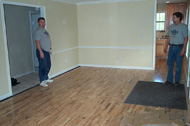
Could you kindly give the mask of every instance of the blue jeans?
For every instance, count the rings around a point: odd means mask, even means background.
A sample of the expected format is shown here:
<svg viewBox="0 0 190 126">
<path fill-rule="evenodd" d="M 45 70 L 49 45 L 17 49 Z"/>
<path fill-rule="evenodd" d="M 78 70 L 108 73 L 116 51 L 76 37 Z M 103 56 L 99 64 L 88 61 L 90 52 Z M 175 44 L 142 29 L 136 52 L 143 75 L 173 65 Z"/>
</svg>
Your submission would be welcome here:
<svg viewBox="0 0 190 126">
<path fill-rule="evenodd" d="M 43 81 L 48 79 L 48 74 L 50 70 L 51 66 L 51 63 L 50 56 L 49 52 L 47 52 L 43 50 L 42 49 L 44 56 L 44 58 L 40 58 L 40 53 L 37 48 L 36 53 L 36 55 L 38 59 L 39 63 L 39 73 L 40 83 Z"/>
<path fill-rule="evenodd" d="M 171 83 L 173 83 L 173 72 L 174 62 L 176 62 L 176 67 L 175 71 L 176 69 L 175 78 L 175 82 L 181 83 L 180 82 L 182 69 L 183 59 L 184 56 L 180 56 L 180 53 L 183 47 L 184 46 L 170 46 L 169 48 L 168 59 L 167 63 L 168 67 L 168 71 L 167 80 L 168 81 Z"/>
</svg>

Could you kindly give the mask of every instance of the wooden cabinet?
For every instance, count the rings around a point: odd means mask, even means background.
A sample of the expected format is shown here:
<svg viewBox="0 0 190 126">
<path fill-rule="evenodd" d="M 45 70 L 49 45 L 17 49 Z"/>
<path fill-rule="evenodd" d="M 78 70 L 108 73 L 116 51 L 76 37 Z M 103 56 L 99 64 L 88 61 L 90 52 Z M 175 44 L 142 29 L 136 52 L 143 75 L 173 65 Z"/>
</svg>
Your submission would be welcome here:
<svg viewBox="0 0 190 126">
<path fill-rule="evenodd" d="M 167 11 L 167 27 L 171 26 L 172 23 L 173 25 L 173 19 L 172 21 L 173 13 L 176 12 L 181 12 L 182 13 L 184 18 L 183 17 L 182 23 L 187 23 L 185 22 L 186 20 L 186 14 L 187 4 L 185 3 L 174 3 L 176 4 L 172 3 L 170 4 L 168 4 Z"/>
<path fill-rule="evenodd" d="M 164 52 L 165 44 L 167 40 L 168 39 L 157 39 L 156 42 L 156 58 L 166 59 L 168 55 L 167 53 L 165 54 Z"/>
</svg>

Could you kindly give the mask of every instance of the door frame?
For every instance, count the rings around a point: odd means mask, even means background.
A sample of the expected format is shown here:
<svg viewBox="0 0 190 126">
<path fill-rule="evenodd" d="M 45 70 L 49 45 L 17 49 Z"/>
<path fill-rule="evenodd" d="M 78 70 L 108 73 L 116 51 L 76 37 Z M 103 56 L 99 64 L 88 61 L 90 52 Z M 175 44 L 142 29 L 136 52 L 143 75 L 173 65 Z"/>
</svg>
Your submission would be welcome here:
<svg viewBox="0 0 190 126">
<path fill-rule="evenodd" d="M 188 58 L 188 70 L 187 74 L 188 72 L 187 77 L 187 87 L 188 91 L 186 92 L 188 92 L 189 102 L 190 104 L 190 55 Z"/>
<path fill-rule="evenodd" d="M 10 71 L 10 65 L 8 52 L 7 37 L 6 28 L 5 21 L 4 8 L 4 4 L 14 5 L 19 6 L 31 7 L 40 8 L 40 16 L 46 18 L 46 15 L 45 6 L 41 6 L 32 4 L 28 4 L 24 3 L 14 2 L 6 1 L 2 0 L 1 7 L 2 24 L 3 28 L 4 44 L 6 59 L 7 72 L 9 89 L 9 93 L 5 95 L 2 97 L 0 98 L 3 99 L 7 98 L 13 95 L 12 88 L 11 80 Z"/>
<path fill-rule="evenodd" d="M 189 44 L 190 40 L 190 15 L 189 17 L 190 11 L 190 4 L 188 1 L 189 5 L 188 3 L 187 8 L 186 17 L 187 15 L 186 21 L 188 25 L 188 42 L 186 50 L 188 52 L 184 55 L 186 55 L 188 65 L 187 63 L 187 70 L 188 68 L 187 73 L 187 89 L 189 89 L 188 92 L 189 102 L 190 104 L 190 42 Z"/>
<path fill-rule="evenodd" d="M 35 58 L 34 51 L 33 53 L 35 46 L 34 48 L 33 40 L 32 27 L 32 21 L 31 23 L 32 19 L 32 14 L 36 14 L 34 13 L 39 14 L 42 12 L 39 13 L 35 11 L 29 11 L 29 15 L 30 25 L 30 30 L 31 42 L 32 52 L 33 66 L 33 72 L 35 72 Z M 36 21 L 37 21 L 37 20 L 36 19 Z"/>
</svg>

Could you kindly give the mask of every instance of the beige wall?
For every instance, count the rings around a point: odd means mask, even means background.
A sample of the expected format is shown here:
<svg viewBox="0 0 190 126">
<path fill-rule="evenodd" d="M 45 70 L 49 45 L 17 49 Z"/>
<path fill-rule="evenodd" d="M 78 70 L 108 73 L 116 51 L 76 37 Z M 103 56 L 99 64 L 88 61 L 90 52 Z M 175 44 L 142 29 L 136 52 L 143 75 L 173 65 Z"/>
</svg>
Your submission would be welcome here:
<svg viewBox="0 0 190 126">
<path fill-rule="evenodd" d="M 148 69 L 152 69 L 149 67 L 152 67 L 152 49 L 111 49 L 107 48 L 103 49 L 99 48 L 81 48 L 79 49 L 80 59 L 80 64 L 85 65 L 109 67 L 123 68 Z"/>
<path fill-rule="evenodd" d="M 41 0 L 36 1 L 26 0 L 8 0 L 11 2 L 17 2 L 26 4 L 30 4 L 42 6 L 45 6 L 46 16 L 47 29 L 50 34 L 52 41 L 53 54 L 51 55 L 52 61 L 52 68 L 50 72 L 50 76 L 53 77 L 64 72 L 64 71 L 75 67 L 79 64 L 87 65 L 112 66 L 120 67 L 145 68 L 153 68 L 153 64 L 154 32 L 154 0 L 148 0 L 136 1 L 113 3 L 108 3 L 88 5 L 79 5 L 79 6 L 57 2 Z M 0 76 L 1 83 L 0 88 L 0 100 L 4 98 L 8 94 L 10 94 L 9 79 L 7 68 L 8 68 L 6 61 L 6 52 L 4 42 L 4 36 L 2 28 L 2 19 L 0 19 L 0 58 L 1 60 L 0 71 L 1 69 Z"/>
<path fill-rule="evenodd" d="M 78 60 L 78 49 L 73 47 L 78 47 L 78 32 L 77 27 L 78 29 L 77 22 L 77 9 L 76 5 L 67 4 L 58 2 L 54 2 L 41 0 L 34 1 L 30 0 L 8 0 L 11 2 L 17 2 L 25 4 L 30 4 L 42 6 L 45 6 L 46 14 L 47 29 L 50 34 L 52 42 L 53 50 L 53 54 L 51 55 L 52 61 L 52 68 L 50 72 L 50 76 L 52 77 L 58 73 L 60 74 L 63 71 L 69 68 L 75 67 L 79 63 Z M 0 75 L 0 100 L 2 99 L 9 94 L 10 94 L 9 85 L 8 81 L 9 81 L 7 70 L 6 58 L 3 32 L 2 27 L 2 17 L 0 17 L 0 57 L 1 61 L 0 70 L 1 70 Z"/>
<path fill-rule="evenodd" d="M 50 10 L 49 12 L 48 9 L 46 13 L 48 22 L 47 30 L 51 33 L 50 34 L 52 41 L 53 44 L 52 45 L 53 53 L 54 51 L 52 58 L 52 68 L 50 72 L 50 75 L 53 76 L 57 74 L 55 73 L 60 73 L 60 72 L 65 70 L 68 68 L 74 67 L 74 66 L 78 65 L 79 61 L 78 60 L 78 48 L 74 48 L 77 47 L 78 47 L 78 37 L 77 14 L 77 9 L 76 5 L 66 4 L 58 2 L 54 2 L 50 4 L 49 3 L 47 9 L 49 6 Z M 68 49 L 70 50 L 66 51 L 64 51 Z"/>
<path fill-rule="evenodd" d="M 78 6 L 78 30 L 79 52 L 79 63 L 83 65 L 98 65 L 118 67 L 118 66 L 125 67 L 130 67 L 134 68 L 139 67 L 153 68 L 153 63 L 154 29 L 154 4 L 155 6 L 154 0 L 145 0 L 141 1 L 133 1 L 114 3 L 95 4 L 89 5 L 82 5 Z"/>
<path fill-rule="evenodd" d="M 51 60 L 55 62 L 53 62 L 54 64 L 54 66 L 50 73 L 52 77 L 54 77 L 60 74 L 61 73 L 65 72 L 65 70 L 72 69 L 73 67 L 77 67 L 79 63 L 78 54 L 78 48 L 74 49 L 72 51 L 68 51 L 54 54 L 53 55 Z M 55 66 L 56 64 L 56 68 Z"/>
</svg>

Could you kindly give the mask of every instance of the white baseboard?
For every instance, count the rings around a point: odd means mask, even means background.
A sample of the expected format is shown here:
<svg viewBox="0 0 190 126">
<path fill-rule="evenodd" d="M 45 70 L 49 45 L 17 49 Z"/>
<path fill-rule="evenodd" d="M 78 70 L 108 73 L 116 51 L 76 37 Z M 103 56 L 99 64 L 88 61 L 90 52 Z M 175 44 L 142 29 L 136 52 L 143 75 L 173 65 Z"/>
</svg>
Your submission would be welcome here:
<svg viewBox="0 0 190 126">
<path fill-rule="evenodd" d="M 0 97 L 0 101 L 1 101 L 7 98 L 12 96 L 12 92 L 7 93 L 9 94 L 1 95 Z"/>
<path fill-rule="evenodd" d="M 80 65 L 76 65 L 67 69 L 54 74 L 49 76 L 50 79 L 60 75 L 66 72 L 75 68 L 79 66 Z"/>
<path fill-rule="evenodd" d="M 102 65 L 88 64 L 79 64 L 79 66 L 93 67 L 97 67 L 110 68 L 115 68 L 128 69 L 134 69 L 147 70 L 154 70 L 154 68 L 150 67 L 141 67 L 127 66 L 118 66 L 106 65 Z"/>
</svg>

